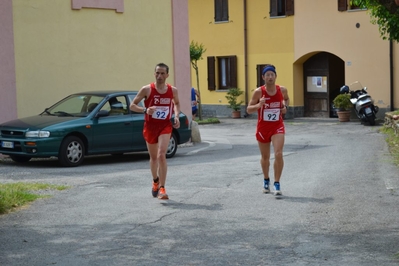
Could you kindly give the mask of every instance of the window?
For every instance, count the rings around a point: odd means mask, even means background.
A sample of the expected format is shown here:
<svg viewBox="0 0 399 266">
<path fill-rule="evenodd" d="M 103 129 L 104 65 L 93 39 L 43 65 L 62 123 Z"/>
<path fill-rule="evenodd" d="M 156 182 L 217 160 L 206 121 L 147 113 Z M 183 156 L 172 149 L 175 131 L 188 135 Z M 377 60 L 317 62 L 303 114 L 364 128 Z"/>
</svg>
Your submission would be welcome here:
<svg viewBox="0 0 399 266">
<path fill-rule="evenodd" d="M 265 67 L 270 64 L 261 64 L 257 65 L 257 76 L 256 74 L 257 80 L 257 87 L 259 87 L 263 85 L 264 85 L 265 82 L 264 81 L 262 77 L 262 72 L 264 68 Z"/>
<path fill-rule="evenodd" d="M 365 9 L 367 9 L 363 6 L 359 6 L 352 4 L 350 0 L 338 0 L 338 11 L 354 10 Z"/>
<path fill-rule="evenodd" d="M 110 98 L 108 102 L 104 104 L 104 106 L 100 109 L 108 111 L 110 116 L 119 115 L 123 115 L 128 114 L 128 111 L 126 99 L 124 96 L 116 96 L 118 97 L 114 97 Z"/>
<path fill-rule="evenodd" d="M 237 88 L 237 60 L 236 56 L 222 56 L 218 57 L 207 57 L 208 69 L 208 90 L 216 90 L 216 84 L 218 84 L 218 89 L 226 90 L 232 88 Z M 215 63 L 217 64 L 215 68 Z"/>
<path fill-rule="evenodd" d="M 124 0 L 101 1 L 93 0 L 72 0 L 72 9 L 76 9 L 78 10 L 84 8 L 89 8 L 110 9 L 114 9 L 119 13 L 123 13 L 124 11 Z"/>
<path fill-rule="evenodd" d="M 294 15 L 294 0 L 270 0 L 270 16 L 272 17 L 285 16 L 289 16 Z"/>
<path fill-rule="evenodd" d="M 214 0 L 215 8 L 215 22 L 228 21 L 229 18 L 228 13 L 228 0 Z"/>
</svg>

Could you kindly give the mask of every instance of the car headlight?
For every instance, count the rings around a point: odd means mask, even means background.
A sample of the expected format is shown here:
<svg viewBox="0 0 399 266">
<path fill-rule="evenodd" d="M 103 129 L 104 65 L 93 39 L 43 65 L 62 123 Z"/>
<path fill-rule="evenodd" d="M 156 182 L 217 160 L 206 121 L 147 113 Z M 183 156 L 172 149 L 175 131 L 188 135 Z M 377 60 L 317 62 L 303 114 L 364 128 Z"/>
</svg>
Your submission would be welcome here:
<svg viewBox="0 0 399 266">
<path fill-rule="evenodd" d="M 47 138 L 50 136 L 50 132 L 48 131 L 28 131 L 27 133 L 26 131 L 25 137 Z"/>
</svg>

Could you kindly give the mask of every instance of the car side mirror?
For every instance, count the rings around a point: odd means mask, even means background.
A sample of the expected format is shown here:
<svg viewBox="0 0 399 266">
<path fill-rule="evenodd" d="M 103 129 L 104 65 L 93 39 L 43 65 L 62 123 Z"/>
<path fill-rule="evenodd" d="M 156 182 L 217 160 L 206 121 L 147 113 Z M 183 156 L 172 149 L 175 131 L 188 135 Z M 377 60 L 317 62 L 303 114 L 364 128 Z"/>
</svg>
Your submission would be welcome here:
<svg viewBox="0 0 399 266">
<path fill-rule="evenodd" d="M 95 116 L 96 118 L 109 116 L 109 111 L 105 110 L 100 110 Z"/>
</svg>

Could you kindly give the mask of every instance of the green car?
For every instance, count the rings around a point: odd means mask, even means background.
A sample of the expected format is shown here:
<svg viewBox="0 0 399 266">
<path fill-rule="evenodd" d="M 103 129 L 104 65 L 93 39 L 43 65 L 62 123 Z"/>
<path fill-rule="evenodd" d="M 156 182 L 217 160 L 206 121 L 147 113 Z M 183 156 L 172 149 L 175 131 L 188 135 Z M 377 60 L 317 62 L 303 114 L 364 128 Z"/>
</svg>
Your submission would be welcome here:
<svg viewBox="0 0 399 266">
<path fill-rule="evenodd" d="M 32 158 L 57 157 L 61 165 L 71 167 L 80 165 L 83 161 L 85 156 L 103 154 L 121 154 L 130 152 L 147 151 L 146 143 L 142 134 L 144 122 L 144 114 L 134 112 L 129 109 L 130 103 L 136 95 L 138 91 L 95 91 L 72 94 L 50 107 L 45 109 L 43 113 L 37 115 L 10 121 L 0 124 L 0 153 L 7 155 L 14 161 L 20 163 L 27 162 Z M 180 113 L 180 129 L 173 129 L 166 157 L 170 158 L 175 155 L 178 145 L 189 141 L 191 136 L 191 130 L 188 118 L 185 114 Z"/>
</svg>

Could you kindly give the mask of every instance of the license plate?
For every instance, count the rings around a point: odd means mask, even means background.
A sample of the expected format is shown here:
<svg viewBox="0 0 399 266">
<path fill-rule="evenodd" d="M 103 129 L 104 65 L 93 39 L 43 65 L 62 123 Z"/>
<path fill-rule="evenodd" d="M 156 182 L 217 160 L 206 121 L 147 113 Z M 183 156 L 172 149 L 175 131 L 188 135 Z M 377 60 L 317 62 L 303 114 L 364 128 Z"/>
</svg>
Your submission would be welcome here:
<svg viewBox="0 0 399 266">
<path fill-rule="evenodd" d="M 12 142 L 6 141 L 2 141 L 1 146 L 4 148 L 14 148 L 14 143 Z"/>
<path fill-rule="evenodd" d="M 366 114 L 368 114 L 372 113 L 372 112 L 370 108 L 366 108 L 365 110 Z"/>
</svg>

